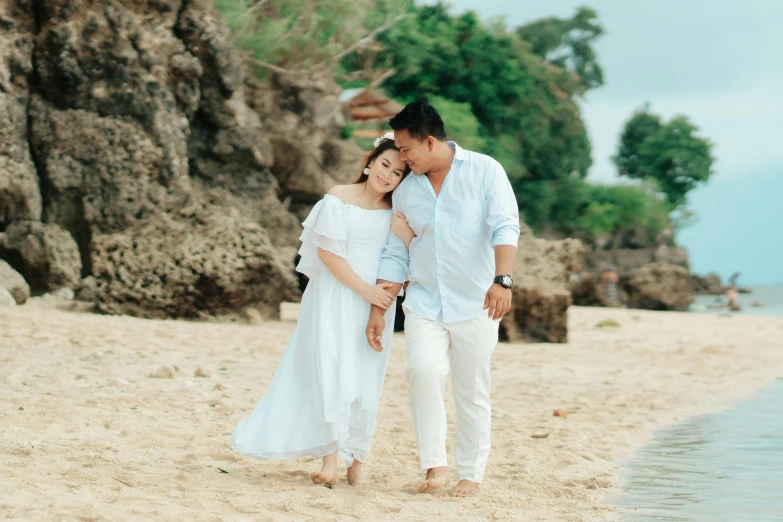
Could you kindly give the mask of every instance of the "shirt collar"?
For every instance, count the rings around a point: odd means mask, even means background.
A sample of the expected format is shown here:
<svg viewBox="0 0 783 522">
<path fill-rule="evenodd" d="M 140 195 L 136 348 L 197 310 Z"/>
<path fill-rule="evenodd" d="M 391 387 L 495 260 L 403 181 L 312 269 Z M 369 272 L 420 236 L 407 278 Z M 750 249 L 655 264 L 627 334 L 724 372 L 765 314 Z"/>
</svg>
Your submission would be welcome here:
<svg viewBox="0 0 783 522">
<path fill-rule="evenodd" d="M 460 161 L 465 160 L 467 155 L 465 150 L 461 147 L 454 141 L 447 141 L 447 143 L 451 149 L 455 151 L 455 159 Z"/>
</svg>

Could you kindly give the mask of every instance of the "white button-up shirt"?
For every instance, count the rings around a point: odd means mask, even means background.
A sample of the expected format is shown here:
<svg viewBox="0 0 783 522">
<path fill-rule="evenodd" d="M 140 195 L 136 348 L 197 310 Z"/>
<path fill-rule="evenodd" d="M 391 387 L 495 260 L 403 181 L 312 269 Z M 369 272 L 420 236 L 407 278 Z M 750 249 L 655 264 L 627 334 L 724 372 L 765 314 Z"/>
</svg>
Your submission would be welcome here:
<svg viewBox="0 0 783 522">
<path fill-rule="evenodd" d="M 494 247 L 501 245 L 517 246 L 520 232 L 518 206 L 510 183 L 502 166 L 489 156 L 464 150 L 453 142 L 447 142 L 455 152 L 454 161 L 438 196 L 425 175 L 409 175 L 393 193 L 393 209 L 404 214 L 416 235 L 408 249 L 400 238 L 390 231 L 381 261 L 378 278 L 402 284 L 409 273 L 410 284 L 406 292 L 405 307 L 418 315 L 449 324 L 470 319 L 482 314 L 485 296 L 495 276 Z"/>
</svg>

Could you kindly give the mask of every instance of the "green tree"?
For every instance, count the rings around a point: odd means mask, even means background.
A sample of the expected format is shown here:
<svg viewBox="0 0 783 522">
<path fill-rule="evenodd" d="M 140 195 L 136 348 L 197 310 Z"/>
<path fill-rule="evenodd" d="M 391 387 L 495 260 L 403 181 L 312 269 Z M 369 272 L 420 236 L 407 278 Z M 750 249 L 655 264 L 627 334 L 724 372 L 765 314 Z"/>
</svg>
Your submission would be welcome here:
<svg viewBox="0 0 783 522">
<path fill-rule="evenodd" d="M 481 134 L 486 140 L 486 151 L 500 160 L 511 175 L 526 178 L 531 181 L 560 179 L 575 172 L 584 178 L 591 163 L 589 142 L 579 109 L 571 95 L 576 89 L 574 75 L 563 69 L 545 61 L 530 50 L 530 46 L 499 22 L 484 24 L 473 11 L 453 17 L 444 3 L 428 6 L 410 6 L 410 17 L 378 37 L 384 50 L 376 56 L 376 66 L 392 69 L 396 72 L 383 83 L 394 97 L 404 100 L 420 97 L 438 96 L 459 103 L 467 103 L 482 126 Z"/>
<path fill-rule="evenodd" d="M 671 227 L 668 204 L 659 197 L 659 190 L 653 183 L 644 183 L 637 185 L 591 185 L 588 196 L 589 202 L 582 217 L 576 222 L 577 230 L 581 232 L 576 234 L 583 237 L 597 239 L 601 238 L 611 240 L 616 247 L 642 247 L 655 242 L 660 233 Z"/>
<path fill-rule="evenodd" d="M 485 152 L 486 142 L 484 138 L 480 135 L 481 131 L 481 125 L 472 112 L 469 104 L 455 102 L 439 96 L 433 96 L 428 100 L 435 108 L 448 125 L 447 131 L 449 139 L 456 141 L 464 148 L 478 152 Z"/>
<path fill-rule="evenodd" d="M 660 117 L 649 112 L 649 106 L 645 105 L 643 109 L 636 112 L 626 123 L 619 142 L 618 153 L 613 159 L 618 168 L 620 175 L 635 178 L 643 178 L 640 160 L 640 148 L 645 139 L 657 133 L 663 125 Z"/>
<path fill-rule="evenodd" d="M 593 240 L 605 237 L 608 238 L 613 237 L 618 223 L 618 206 L 611 203 L 605 202 L 593 201 L 588 204 L 579 220 L 579 228 L 585 235 Z"/>
<path fill-rule="evenodd" d="M 578 238 L 590 243 L 601 240 L 619 247 L 639 247 L 654 243 L 661 232 L 672 227 L 668 203 L 660 197 L 660 190 L 654 182 L 645 182 L 633 185 L 593 185 L 577 176 L 554 181 L 532 181 L 517 180 L 511 181 L 527 224 L 540 233 L 554 232 Z"/>
<path fill-rule="evenodd" d="M 597 56 L 593 46 L 595 40 L 603 34 L 604 30 L 597 20 L 596 12 L 586 7 L 580 7 L 574 16 L 568 19 L 552 17 L 541 19 L 520 27 L 516 31 L 522 40 L 530 43 L 534 53 L 551 63 L 576 74 L 579 78 L 578 83 L 581 87 L 581 93 L 603 85 L 603 72 L 597 60 Z"/>
<path fill-rule="evenodd" d="M 613 159 L 621 175 L 637 179 L 651 179 L 656 181 L 672 208 L 682 208 L 686 203 L 688 193 L 700 184 L 706 183 L 713 173 L 712 166 L 714 159 L 711 153 L 712 145 L 708 140 L 697 135 L 699 129 L 684 116 L 677 116 L 667 123 L 662 122 L 661 117 L 651 114 L 646 107 L 635 113 L 628 121 L 621 136 L 617 155 Z"/>
<path fill-rule="evenodd" d="M 484 22 L 473 12 L 453 16 L 445 4 L 417 5 L 410 0 L 215 0 L 229 21 L 236 41 L 257 66 L 283 74 L 331 75 L 345 86 L 383 86 L 390 95 L 402 102 L 426 97 L 445 118 L 448 135 L 466 148 L 491 155 L 506 168 L 526 222 L 537 232 L 556 232 L 592 242 L 601 239 L 618 246 L 641 246 L 655 240 L 662 230 L 673 228 L 670 211 L 696 183 L 706 181 L 703 168 L 710 169 L 709 144 L 694 135 L 697 130 L 684 117 L 666 123 L 646 109 L 633 116 L 624 129 L 616 161 L 623 175 L 645 181 L 634 185 L 593 185 L 584 180 L 591 163 L 591 147 L 576 99 L 604 82 L 593 44 L 603 32 L 594 11 L 582 7 L 569 19 L 547 18 L 510 31 L 501 20 Z M 678 223 L 689 216 L 682 204 L 673 212 Z"/>
<path fill-rule="evenodd" d="M 545 181 L 529 181 L 522 178 L 517 178 L 512 180 L 512 187 L 515 193 L 520 212 L 524 217 L 525 222 L 535 231 L 539 232 L 546 229 L 552 214 L 552 209 L 556 200 L 556 195 L 555 188 L 551 182 Z"/>
<path fill-rule="evenodd" d="M 251 63 L 257 66 L 260 72 L 271 71 L 283 74 L 332 75 L 339 73 L 343 57 L 372 45 L 376 36 L 391 27 L 404 16 L 404 7 L 384 0 L 266 0 L 213 0 L 231 28 L 233 40 L 245 52 Z M 376 15 L 378 6 L 387 6 L 391 6 L 385 11 L 386 19 L 380 21 Z M 369 19 L 378 20 L 377 25 L 370 26 L 365 23 Z"/>
</svg>

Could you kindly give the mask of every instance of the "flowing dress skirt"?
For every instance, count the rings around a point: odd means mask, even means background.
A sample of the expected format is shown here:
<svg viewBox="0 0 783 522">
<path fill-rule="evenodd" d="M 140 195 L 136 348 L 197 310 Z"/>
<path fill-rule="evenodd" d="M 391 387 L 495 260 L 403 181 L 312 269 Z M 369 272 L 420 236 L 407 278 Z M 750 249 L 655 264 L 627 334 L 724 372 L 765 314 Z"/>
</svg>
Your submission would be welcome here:
<svg viewBox="0 0 783 522">
<path fill-rule="evenodd" d="M 385 315 L 385 329 L 382 336 L 383 352 L 375 352 L 366 340 L 365 329 L 371 306 L 356 293 L 341 283 L 326 269 L 306 270 L 311 278 L 302 299 L 297 325 L 266 392 L 251 414 L 240 422 L 233 431 L 231 445 L 233 449 L 247 456 L 264 459 L 291 459 L 306 456 L 322 457 L 335 451 L 351 465 L 354 458 L 362 462 L 366 460 L 375 428 L 377 411 L 392 343 L 395 307 L 391 306 Z M 349 262 L 356 273 L 369 284 L 375 284 L 379 257 L 374 255 L 362 266 L 361 262 Z M 305 238 L 310 232 L 305 221 Z M 322 236 L 321 245 L 329 246 Z"/>
</svg>

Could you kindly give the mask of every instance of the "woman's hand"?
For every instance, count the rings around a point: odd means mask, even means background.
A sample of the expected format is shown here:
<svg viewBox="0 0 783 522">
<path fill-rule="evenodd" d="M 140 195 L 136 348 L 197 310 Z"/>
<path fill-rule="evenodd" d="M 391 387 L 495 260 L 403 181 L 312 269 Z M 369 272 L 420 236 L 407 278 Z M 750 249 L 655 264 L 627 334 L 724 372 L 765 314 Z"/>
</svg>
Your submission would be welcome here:
<svg viewBox="0 0 783 522">
<path fill-rule="evenodd" d="M 397 210 L 392 217 L 391 224 L 391 228 L 393 233 L 403 240 L 407 248 L 409 249 L 413 238 L 417 236 L 409 225 L 405 216 Z"/>
<path fill-rule="evenodd" d="M 383 315 L 376 312 L 374 308 L 372 308 L 366 329 L 366 335 L 369 343 L 376 352 L 381 352 L 383 349 L 382 342 L 382 335 L 385 328 L 385 320 Z"/>
<path fill-rule="evenodd" d="M 370 303 L 386 311 L 394 302 L 395 296 L 385 290 L 395 285 L 388 283 L 383 283 L 370 286 L 369 285 L 365 293 L 362 297 Z"/>
</svg>

